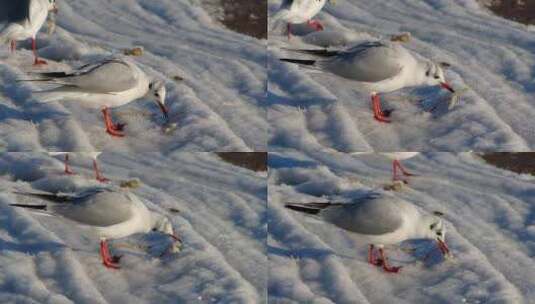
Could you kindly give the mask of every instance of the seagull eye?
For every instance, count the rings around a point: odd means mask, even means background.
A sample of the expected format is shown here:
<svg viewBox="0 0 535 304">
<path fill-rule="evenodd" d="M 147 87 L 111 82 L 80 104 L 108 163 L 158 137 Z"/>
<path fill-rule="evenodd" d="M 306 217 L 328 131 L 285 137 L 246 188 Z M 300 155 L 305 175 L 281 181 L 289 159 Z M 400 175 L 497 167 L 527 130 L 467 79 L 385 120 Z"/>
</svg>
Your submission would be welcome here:
<svg viewBox="0 0 535 304">
<path fill-rule="evenodd" d="M 442 232 L 437 232 L 436 235 L 438 236 L 442 236 Z"/>
<path fill-rule="evenodd" d="M 435 79 L 439 79 L 440 77 L 436 75 L 434 77 Z"/>
<path fill-rule="evenodd" d="M 160 97 L 160 94 L 158 93 L 153 94 L 157 97 Z"/>
</svg>

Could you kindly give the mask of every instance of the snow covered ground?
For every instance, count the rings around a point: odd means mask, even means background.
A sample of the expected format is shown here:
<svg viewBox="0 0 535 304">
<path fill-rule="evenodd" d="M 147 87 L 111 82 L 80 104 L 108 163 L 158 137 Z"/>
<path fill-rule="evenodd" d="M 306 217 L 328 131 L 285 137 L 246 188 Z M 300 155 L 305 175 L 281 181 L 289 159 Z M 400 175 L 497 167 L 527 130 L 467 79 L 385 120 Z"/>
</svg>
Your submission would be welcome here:
<svg viewBox="0 0 535 304">
<path fill-rule="evenodd" d="M 269 227 L 268 250 L 270 265 L 269 293 L 271 303 L 497 303 L 535 303 L 535 267 L 533 261 L 535 254 L 535 177 L 528 175 L 521 175 L 493 167 L 472 153 L 425 153 L 404 162 L 408 170 L 419 175 L 411 178 L 410 183 L 399 191 L 384 191 L 384 186 L 390 184 L 391 162 L 379 155 L 350 156 L 346 154 L 304 153 L 270 153 L 269 200 L 268 223 Z M 414 255 L 394 249 L 388 251 L 392 264 L 405 266 L 399 274 L 389 274 L 367 263 L 367 244 L 343 231 L 318 220 L 284 208 L 284 202 L 348 201 L 371 191 L 392 195 L 407 201 L 428 212 L 437 210 L 445 213 L 446 227 L 446 241 L 452 251 L 453 259 L 444 260 L 434 244 L 422 241 L 405 244 L 422 246 Z M 434 248 L 431 258 L 423 262 L 424 253 Z"/>
<path fill-rule="evenodd" d="M 139 0 L 58 0 L 60 12 L 57 18 L 57 31 L 51 36 L 46 36 L 46 27 L 38 37 L 39 52 L 50 64 L 38 70 L 69 69 L 99 58 L 121 53 L 123 49 L 141 46 L 145 55 L 136 59 L 148 74 L 166 81 L 168 92 L 167 102 L 171 112 L 171 121 L 178 124 L 178 128 L 170 134 L 164 134 L 161 129 L 162 121 L 155 103 L 142 100 L 117 109 L 114 117 L 127 123 L 127 137 L 119 140 L 106 135 L 100 111 L 81 108 L 75 104 L 61 103 L 38 104 L 31 92 L 39 89 L 35 84 L 15 82 L 19 79 L 28 79 L 31 72 L 37 70 L 30 65 L 32 59 L 28 43 L 21 43 L 16 55 L 10 55 L 7 46 L 0 48 L 0 148 L 10 151 L 54 150 L 59 151 L 92 151 L 96 150 L 149 152 L 154 151 L 267 151 L 267 128 L 266 111 L 262 104 L 265 98 L 266 78 L 266 41 L 240 34 L 227 29 L 214 17 L 207 13 L 209 6 L 202 6 L 200 0 L 188 1 L 166 0 L 151 1 Z M 185 79 L 175 82 L 177 76 Z"/>
<path fill-rule="evenodd" d="M 39 153 L 3 153 L 0 157 L 0 302 L 6 303 L 263 303 L 266 298 L 267 262 L 265 247 L 267 230 L 266 219 L 267 179 L 266 172 L 255 172 L 228 164 L 212 153 L 178 153 L 166 155 L 158 153 L 136 154 L 104 153 L 99 159 L 104 174 L 116 184 L 125 180 L 139 179 L 141 187 L 131 190 L 144 200 L 149 208 L 169 216 L 176 232 L 184 241 L 183 250 L 179 253 L 158 258 L 133 245 L 147 243 L 147 237 L 134 236 L 112 242 L 111 249 L 123 254 L 121 270 L 110 270 L 102 266 L 98 252 L 98 240 L 80 233 L 79 227 L 66 221 L 39 215 L 7 205 L 25 199 L 11 192 L 18 190 L 73 191 L 95 186 L 90 160 L 71 154 L 73 169 L 78 174 L 73 177 L 62 175 L 63 166 L 61 161 Z M 25 203 L 40 203 L 31 200 Z"/>
<path fill-rule="evenodd" d="M 378 0 L 374 1 L 340 0 L 334 5 L 327 4 L 317 17 L 327 28 L 324 32 L 313 33 L 305 26 L 295 26 L 296 35 L 289 43 L 281 27 L 269 33 L 269 64 L 268 115 L 272 128 L 270 134 L 270 150 L 277 148 L 353 151 L 526 151 L 535 148 L 535 122 L 532 118 L 535 113 L 535 37 L 527 26 L 495 16 L 475 0 Z M 446 78 L 459 90 L 467 89 L 462 95 L 460 104 L 448 112 L 444 103 L 433 113 L 422 111 L 431 105 L 448 98 L 448 93 L 437 88 L 411 88 L 388 94 L 383 98 L 385 107 L 395 109 L 391 124 L 381 124 L 373 120 L 369 96 L 355 91 L 352 84 L 342 79 L 311 72 L 291 64 L 279 62 L 280 57 L 305 58 L 300 54 L 286 51 L 282 48 L 317 48 L 327 46 L 339 48 L 369 39 L 389 39 L 391 35 L 409 31 L 414 38 L 404 46 L 412 51 L 428 58 L 451 63 L 452 67 L 446 74 Z M 281 0 L 269 0 L 269 11 L 272 15 L 280 6 Z"/>
</svg>

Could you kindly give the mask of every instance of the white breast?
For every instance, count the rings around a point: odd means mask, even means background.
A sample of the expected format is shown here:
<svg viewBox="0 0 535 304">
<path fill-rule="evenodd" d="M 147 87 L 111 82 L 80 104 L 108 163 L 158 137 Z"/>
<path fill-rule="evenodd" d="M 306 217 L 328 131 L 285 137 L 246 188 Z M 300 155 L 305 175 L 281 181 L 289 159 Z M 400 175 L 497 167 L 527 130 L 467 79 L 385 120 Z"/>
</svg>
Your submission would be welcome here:
<svg viewBox="0 0 535 304">
<path fill-rule="evenodd" d="M 30 16 L 29 20 L 28 29 L 30 37 L 34 37 L 41 28 L 45 22 L 47 18 L 48 14 L 48 0 L 32 0 L 30 4 Z"/>
</svg>

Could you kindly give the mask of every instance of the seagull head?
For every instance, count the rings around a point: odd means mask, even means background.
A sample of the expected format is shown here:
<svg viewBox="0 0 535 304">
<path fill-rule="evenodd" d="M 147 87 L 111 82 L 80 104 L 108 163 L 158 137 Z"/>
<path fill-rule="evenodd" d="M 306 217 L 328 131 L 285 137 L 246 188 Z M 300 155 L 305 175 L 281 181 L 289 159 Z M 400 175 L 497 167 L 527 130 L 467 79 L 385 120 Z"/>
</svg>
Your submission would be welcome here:
<svg viewBox="0 0 535 304">
<path fill-rule="evenodd" d="M 425 69 L 425 76 L 424 80 L 425 84 L 432 86 L 438 85 L 454 94 L 455 90 L 446 82 L 444 74 L 444 70 L 450 67 L 451 65 L 445 62 L 439 62 L 441 63 L 433 62 L 428 62 Z"/>
<path fill-rule="evenodd" d="M 48 11 L 51 12 L 56 13 L 57 15 L 58 11 L 58 8 L 56 2 L 56 0 L 48 0 L 49 4 L 48 7 Z"/>
<path fill-rule="evenodd" d="M 169 247 L 168 252 L 174 253 L 179 252 L 181 247 L 182 241 L 179 236 L 175 234 L 173 227 L 170 221 L 167 217 L 153 212 L 152 217 L 153 218 L 152 225 L 152 231 L 156 231 L 168 236 L 173 240 L 173 244 Z"/>
<path fill-rule="evenodd" d="M 440 211 L 435 211 L 432 216 L 428 216 L 425 224 L 426 226 L 426 237 L 436 240 L 438 247 L 444 256 L 448 255 L 450 251 L 448 247 L 445 242 L 445 237 L 446 231 L 444 223 L 442 219 L 443 213 L 439 212 Z"/>
<path fill-rule="evenodd" d="M 168 111 L 167 107 L 165 105 L 166 93 L 166 89 L 165 84 L 161 81 L 154 81 L 149 83 L 149 89 L 147 95 L 150 98 L 155 101 L 158 105 L 164 116 L 166 120 L 169 120 Z"/>
</svg>

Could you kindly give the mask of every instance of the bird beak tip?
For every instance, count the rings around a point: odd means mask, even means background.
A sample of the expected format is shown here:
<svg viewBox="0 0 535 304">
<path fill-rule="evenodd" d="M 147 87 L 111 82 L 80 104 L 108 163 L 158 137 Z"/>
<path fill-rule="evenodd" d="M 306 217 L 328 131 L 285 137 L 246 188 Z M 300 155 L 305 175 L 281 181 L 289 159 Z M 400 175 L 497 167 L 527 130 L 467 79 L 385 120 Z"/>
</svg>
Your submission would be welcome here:
<svg viewBox="0 0 535 304">
<path fill-rule="evenodd" d="M 439 85 L 441 85 L 441 87 L 451 92 L 451 93 L 455 93 L 455 91 L 448 83 L 444 82 L 443 82 Z"/>
<path fill-rule="evenodd" d="M 445 242 L 437 238 L 438 246 L 443 255 L 445 256 L 449 255 L 450 251 L 448 247 Z"/>
</svg>

